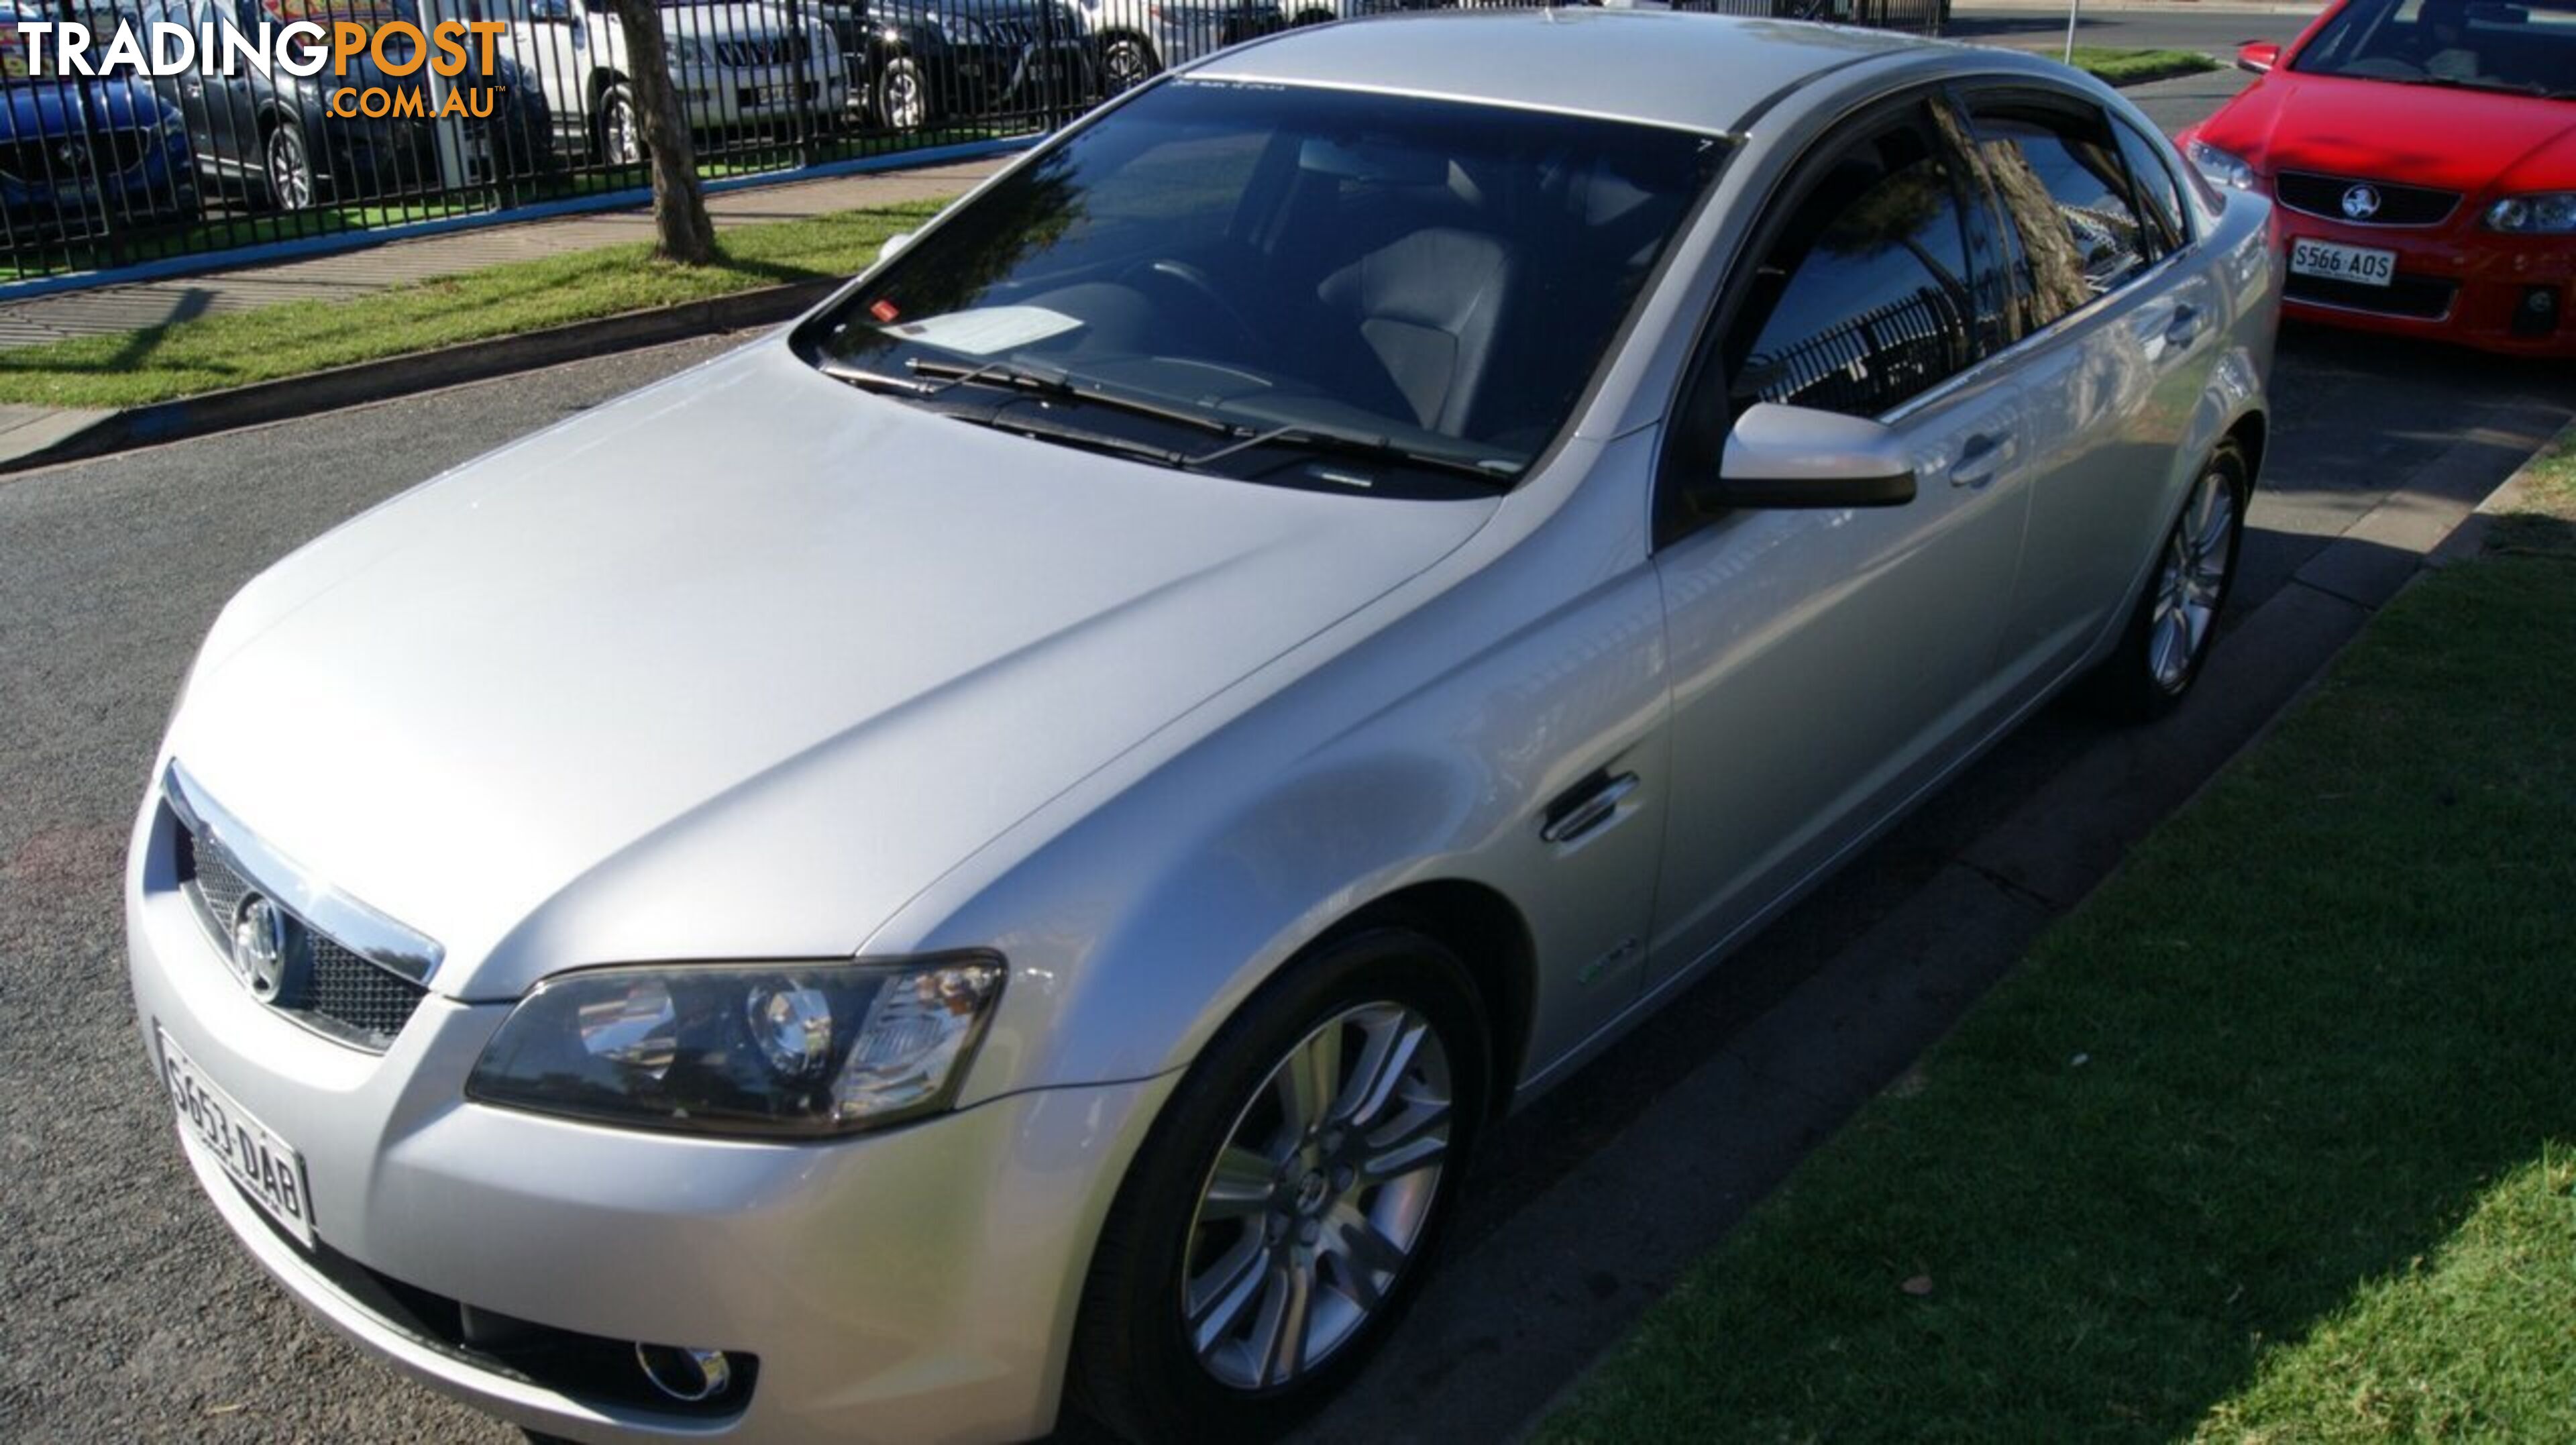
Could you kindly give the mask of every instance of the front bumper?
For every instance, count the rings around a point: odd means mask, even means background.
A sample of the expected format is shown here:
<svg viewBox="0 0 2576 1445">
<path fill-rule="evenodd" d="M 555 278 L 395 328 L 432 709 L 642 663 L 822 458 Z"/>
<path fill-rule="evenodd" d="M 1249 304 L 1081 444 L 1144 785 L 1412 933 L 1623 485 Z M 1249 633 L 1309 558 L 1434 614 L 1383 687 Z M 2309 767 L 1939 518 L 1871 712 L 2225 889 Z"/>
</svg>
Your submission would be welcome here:
<svg viewBox="0 0 2576 1445">
<path fill-rule="evenodd" d="M 530 1429 L 582 1439 L 1009 1440 L 1044 1433 L 1054 1421 L 1066 1350 L 1091 1246 L 1119 1179 L 1175 1078 L 1018 1094 L 910 1127 L 827 1145 L 748 1143 L 604 1128 L 465 1103 L 462 1081 L 510 1006 L 429 997 L 381 1057 L 324 1039 L 256 1000 L 223 965 L 175 882 L 170 814 L 155 798 L 138 824 L 126 889 L 131 977 L 147 1050 L 164 1030 L 201 1071 L 301 1153 L 321 1251 L 309 1252 L 276 1229 L 193 1140 L 185 1146 L 201 1184 L 250 1254 L 331 1325 L 419 1379 Z M 690 1417 L 512 1369 L 423 1331 L 349 1282 L 358 1275 L 543 1328 L 614 1340 L 716 1348 L 757 1358 L 756 1380 L 730 1414 Z"/>
<path fill-rule="evenodd" d="M 2576 296 L 2576 237 L 2511 236 L 2482 229 L 2474 217 L 2479 207 L 2463 204 L 2460 215 L 2440 226 L 2423 228 L 2356 225 L 2282 207 L 2275 212 L 2284 250 L 2303 238 L 2392 251 L 2397 255 L 2395 283 L 2385 289 L 2289 275 L 2283 303 L 2284 315 L 2360 330 L 2448 341 L 2490 351 L 2541 356 L 2576 356 L 2576 319 L 2567 313 Z"/>
<path fill-rule="evenodd" d="M 792 125 L 801 118 L 832 119 L 848 107 L 850 95 L 846 76 L 838 66 L 824 67 L 818 64 L 800 68 L 762 67 L 685 66 L 675 79 L 690 126 L 701 131 Z"/>
</svg>

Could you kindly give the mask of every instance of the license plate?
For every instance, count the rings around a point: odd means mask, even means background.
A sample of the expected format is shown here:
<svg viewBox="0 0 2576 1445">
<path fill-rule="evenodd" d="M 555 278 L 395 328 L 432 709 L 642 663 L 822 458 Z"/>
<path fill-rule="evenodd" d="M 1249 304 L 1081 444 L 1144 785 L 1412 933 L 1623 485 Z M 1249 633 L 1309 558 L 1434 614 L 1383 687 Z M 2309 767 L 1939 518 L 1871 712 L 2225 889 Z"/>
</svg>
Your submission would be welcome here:
<svg viewBox="0 0 2576 1445">
<path fill-rule="evenodd" d="M 2392 284 L 2396 252 L 2300 238 L 2293 243 L 2289 268 L 2293 273 L 2383 287 Z"/>
<path fill-rule="evenodd" d="M 176 1108 L 179 1126 L 207 1148 L 231 1177 L 295 1238 L 310 1248 L 315 1241 L 310 1199 L 301 1155 L 207 1078 L 167 1033 L 156 1029 L 162 1072 Z"/>
</svg>

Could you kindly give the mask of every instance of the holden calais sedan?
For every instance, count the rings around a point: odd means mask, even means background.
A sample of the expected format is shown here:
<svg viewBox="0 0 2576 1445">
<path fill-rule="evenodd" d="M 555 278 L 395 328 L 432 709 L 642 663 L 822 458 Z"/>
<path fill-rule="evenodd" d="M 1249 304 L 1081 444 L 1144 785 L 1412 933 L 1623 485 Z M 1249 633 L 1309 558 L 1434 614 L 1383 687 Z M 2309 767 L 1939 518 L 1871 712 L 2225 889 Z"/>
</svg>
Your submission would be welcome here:
<svg viewBox="0 0 2576 1445">
<path fill-rule="evenodd" d="M 2053 693 L 2078 682 L 2133 715 L 2174 705 L 2202 670 L 2262 454 L 2278 277 L 2262 198 L 2210 189 L 2116 95 L 2049 62 L 1814 27 L 1673 14 L 1481 12 L 1319 26 L 1249 45 L 1144 84 L 996 177 L 799 325 L 443 476 L 289 556 L 224 609 L 184 690 L 134 835 L 127 903 L 140 1026 L 198 1181 L 245 1248 L 327 1321 L 420 1378 L 539 1432 L 590 1439 L 997 1440 L 1046 1432 L 1067 1403 L 1138 1439 L 1225 1440 L 1278 1427 L 1354 1373 L 1419 1286 L 1492 1121 L 1597 1053 Z"/>
<path fill-rule="evenodd" d="M 2361 329 L 2446 339 L 2493 351 L 2576 356 L 2576 326 L 2565 317 L 2576 278 L 2576 34 L 2576 0 L 2518 0 L 2512 4 L 2446 0 L 2346 0 L 2323 13 L 2290 47 L 2251 43 L 2238 61 L 2262 77 L 2183 139 L 2191 159 L 2217 183 L 2274 196 L 2289 258 L 2284 309 L 2295 316 Z"/>
</svg>

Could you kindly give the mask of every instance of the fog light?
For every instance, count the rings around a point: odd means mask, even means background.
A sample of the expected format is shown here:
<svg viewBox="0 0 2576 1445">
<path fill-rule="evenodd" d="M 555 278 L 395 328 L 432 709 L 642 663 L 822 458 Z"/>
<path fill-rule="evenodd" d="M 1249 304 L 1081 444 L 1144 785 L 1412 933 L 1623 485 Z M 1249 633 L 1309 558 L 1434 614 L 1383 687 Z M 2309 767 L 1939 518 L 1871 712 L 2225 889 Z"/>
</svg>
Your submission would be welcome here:
<svg viewBox="0 0 2576 1445">
<path fill-rule="evenodd" d="M 651 1384 L 666 1397 L 684 1403 L 700 1403 L 722 1393 L 731 1382 L 731 1366 L 724 1351 L 638 1343 L 636 1350 L 638 1365 Z"/>
<path fill-rule="evenodd" d="M 2513 316 L 2510 328 L 2513 335 L 2527 338 L 2547 336 L 2558 328 L 2560 308 L 2556 288 L 2549 286 L 2525 287 L 2522 299 Z"/>
</svg>

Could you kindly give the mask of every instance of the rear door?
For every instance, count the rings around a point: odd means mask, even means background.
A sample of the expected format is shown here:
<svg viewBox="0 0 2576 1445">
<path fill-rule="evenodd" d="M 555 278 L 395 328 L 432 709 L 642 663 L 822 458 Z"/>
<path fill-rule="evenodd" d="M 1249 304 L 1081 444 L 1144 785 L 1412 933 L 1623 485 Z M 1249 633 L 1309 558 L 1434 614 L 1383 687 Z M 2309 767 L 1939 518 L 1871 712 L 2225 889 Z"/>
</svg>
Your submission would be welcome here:
<svg viewBox="0 0 2576 1445">
<path fill-rule="evenodd" d="M 1656 928 L 1656 970 L 1667 975 L 1725 943 L 1927 785 L 1990 729 L 1999 701 L 1992 668 L 2021 548 L 2030 442 L 2009 373 L 1985 363 L 2014 337 L 2008 297 L 1971 169 L 1934 108 L 1918 100 L 1868 117 L 1816 148 L 1780 194 L 1720 307 L 1717 349 L 1684 399 L 1675 430 L 1722 429 L 1757 400 L 1870 417 L 1898 430 L 1916 459 L 1918 496 L 1902 507 L 1683 514 L 1672 504 L 1681 479 L 1667 475 L 1660 572 L 1674 682 L 1673 785 Z"/>
<path fill-rule="evenodd" d="M 2167 151 L 2080 96 L 2020 85 L 1967 91 L 1961 98 L 1979 166 L 2013 256 L 2028 339 L 2015 359 L 2033 439 L 2029 533 L 2002 651 L 2002 665 L 2024 697 L 2057 681 L 2121 618 L 2123 605 L 2179 500 L 2180 470 L 2194 461 L 2176 454 L 2217 353 L 2218 296 L 2211 282 L 2188 265 L 2190 215 L 2160 151 Z"/>
</svg>

